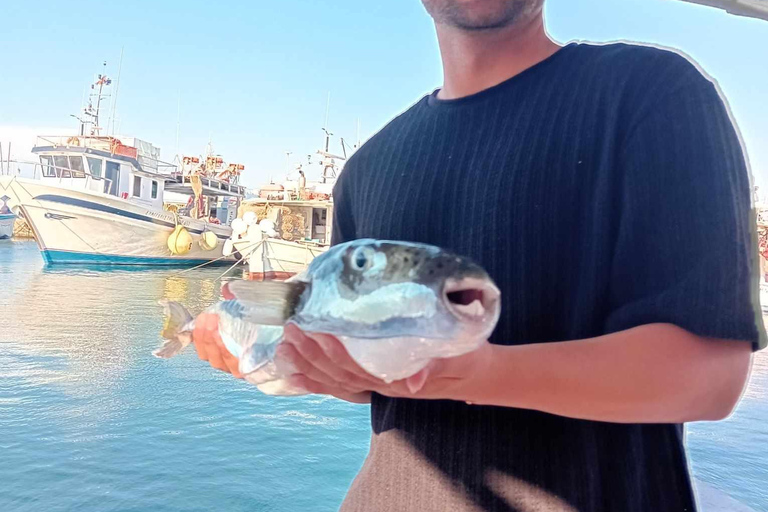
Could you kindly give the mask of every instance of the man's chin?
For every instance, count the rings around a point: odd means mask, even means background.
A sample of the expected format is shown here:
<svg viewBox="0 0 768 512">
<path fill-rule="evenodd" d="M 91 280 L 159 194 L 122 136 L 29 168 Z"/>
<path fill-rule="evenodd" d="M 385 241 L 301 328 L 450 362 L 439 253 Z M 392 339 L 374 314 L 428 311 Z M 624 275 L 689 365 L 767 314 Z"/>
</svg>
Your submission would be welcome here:
<svg viewBox="0 0 768 512">
<path fill-rule="evenodd" d="M 536 0 L 424 0 L 424 4 L 427 10 L 437 23 L 469 31 L 484 31 L 501 29 L 515 24 L 526 10 Z"/>
<path fill-rule="evenodd" d="M 514 25 L 516 18 L 514 18 L 495 21 L 472 21 L 468 22 L 463 20 L 456 20 L 450 23 L 450 25 L 465 31 L 491 31 L 505 28 L 509 26 Z"/>
</svg>

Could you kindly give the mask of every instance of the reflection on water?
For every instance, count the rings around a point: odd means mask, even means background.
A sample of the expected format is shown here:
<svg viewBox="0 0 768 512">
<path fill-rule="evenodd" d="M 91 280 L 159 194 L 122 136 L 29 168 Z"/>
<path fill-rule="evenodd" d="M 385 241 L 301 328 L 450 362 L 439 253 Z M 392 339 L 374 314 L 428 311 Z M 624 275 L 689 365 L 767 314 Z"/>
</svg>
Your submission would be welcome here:
<svg viewBox="0 0 768 512">
<path fill-rule="evenodd" d="M 726 420 L 714 423 L 696 423 L 687 428 L 687 442 L 691 456 L 694 475 L 710 485 L 726 492 L 733 497 L 757 510 L 768 510 L 768 489 L 765 482 L 768 475 L 768 376 L 768 352 L 762 351 L 754 357 L 750 382 L 735 413 Z"/>
<path fill-rule="evenodd" d="M 106 271 L 97 267 L 81 267 L 73 269 L 54 267 L 21 274 L 15 273 L 7 294 L 13 298 L 4 308 L 7 318 L 14 319 L 2 332 L 8 341 L 2 356 L 9 358 L 11 372 L 5 375 L 12 378 L 31 380 L 38 384 L 55 384 L 59 391 L 69 395 L 102 393 L 110 397 L 118 394 L 112 388 L 119 385 L 128 371 L 147 355 L 136 350 L 135 340 L 149 338 L 159 332 L 161 319 L 157 301 L 162 298 L 183 302 L 197 311 L 219 299 L 218 285 L 211 280 L 192 277 L 167 277 L 170 271 L 154 269 L 136 273 L 135 269 Z M 31 363 L 45 358 L 51 363 L 32 371 L 24 361 Z"/>
<path fill-rule="evenodd" d="M 197 312 L 219 299 L 221 268 L 184 273 L 165 269 L 44 268 L 34 243 L 10 242 L 0 245 L 0 461 L 0 511 L 197 510 L 336 510 L 367 450 L 369 431 L 367 409 L 320 397 L 278 399 L 262 395 L 252 387 L 210 369 L 190 353 L 166 362 L 150 355 L 159 343 L 162 317 L 158 299 L 179 300 Z"/>
<path fill-rule="evenodd" d="M 211 370 L 190 353 L 166 362 L 152 358 L 162 324 L 159 298 L 184 302 L 195 313 L 219 299 L 221 269 L 199 270 L 183 274 L 169 269 L 44 268 L 33 242 L 0 242 L 0 483 L 0 511 L 77 511 L 140 510 L 165 511 L 194 510 L 335 510 L 368 450 L 369 423 L 367 409 L 320 397 L 292 399 L 266 397 L 248 385 Z M 737 413 L 725 422 L 696 424 L 688 427 L 688 440 L 695 476 L 758 510 L 768 510 L 764 481 L 768 471 L 768 353 L 756 357 L 752 380 Z"/>
</svg>

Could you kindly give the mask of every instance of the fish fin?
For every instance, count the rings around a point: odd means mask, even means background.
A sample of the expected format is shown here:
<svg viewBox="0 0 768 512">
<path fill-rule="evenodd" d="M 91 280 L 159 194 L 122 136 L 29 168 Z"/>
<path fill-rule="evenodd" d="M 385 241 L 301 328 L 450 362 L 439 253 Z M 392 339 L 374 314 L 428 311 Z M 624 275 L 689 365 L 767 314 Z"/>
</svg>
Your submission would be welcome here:
<svg viewBox="0 0 768 512">
<path fill-rule="evenodd" d="M 159 358 L 163 358 L 165 359 L 173 357 L 179 353 L 191 343 L 192 339 L 191 332 L 180 332 L 175 339 L 166 340 L 161 347 L 153 351 L 153 355 Z"/>
<path fill-rule="evenodd" d="M 153 352 L 153 355 L 160 358 L 170 358 L 178 354 L 192 342 L 192 331 L 194 328 L 194 322 L 192 317 L 183 305 L 176 302 L 168 301 L 161 301 L 158 303 L 164 307 L 165 323 L 161 334 L 166 340 L 161 347 Z"/>
<path fill-rule="evenodd" d="M 288 282 L 272 281 L 232 281 L 224 285 L 222 292 L 226 295 L 231 295 L 246 308 L 243 314 L 245 319 L 251 322 L 263 325 L 284 325 L 287 319 L 293 315 L 304 291 L 309 287 L 309 282 L 297 281 Z"/>
</svg>

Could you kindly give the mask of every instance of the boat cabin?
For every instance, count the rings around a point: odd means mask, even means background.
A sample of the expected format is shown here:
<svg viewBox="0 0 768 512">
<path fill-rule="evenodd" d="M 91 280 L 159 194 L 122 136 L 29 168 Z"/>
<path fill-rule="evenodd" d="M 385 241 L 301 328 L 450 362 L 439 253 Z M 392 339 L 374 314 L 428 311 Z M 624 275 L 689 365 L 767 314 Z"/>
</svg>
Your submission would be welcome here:
<svg viewBox="0 0 768 512">
<path fill-rule="evenodd" d="M 89 136 L 69 137 L 52 137 L 39 137 L 32 152 L 38 155 L 40 160 L 40 168 L 35 177 L 54 184 L 72 189 L 103 193 L 126 199 L 150 208 L 162 210 L 165 184 L 169 176 L 160 172 L 160 167 L 171 167 L 159 161 L 159 149 L 146 142 L 130 138 L 130 145 L 112 137 Z"/>
<path fill-rule="evenodd" d="M 277 232 L 279 237 L 288 241 L 311 242 L 323 245 L 330 244 L 331 237 L 333 210 L 333 202 L 325 200 L 309 201 L 296 200 L 292 201 L 272 201 L 259 198 L 244 201 L 241 210 L 241 215 L 248 211 L 254 211 L 259 218 L 263 217 L 275 222 Z"/>
</svg>

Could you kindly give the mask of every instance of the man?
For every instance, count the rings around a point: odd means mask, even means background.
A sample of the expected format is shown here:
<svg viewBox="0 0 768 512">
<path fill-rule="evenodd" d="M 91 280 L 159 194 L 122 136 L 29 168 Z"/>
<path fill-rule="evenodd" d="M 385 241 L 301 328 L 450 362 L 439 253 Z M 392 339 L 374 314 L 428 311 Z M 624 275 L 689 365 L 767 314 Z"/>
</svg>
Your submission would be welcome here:
<svg viewBox="0 0 768 512">
<path fill-rule="evenodd" d="M 303 171 L 300 168 L 299 172 L 300 176 L 298 182 L 298 196 L 300 200 L 305 200 L 306 178 Z"/>
<path fill-rule="evenodd" d="M 388 385 L 371 378 L 352 362 L 335 338 L 288 329 L 279 353 L 299 368 L 293 382 L 312 391 L 372 405 L 372 436 L 370 454 L 341 507 L 343 511 L 691 511 L 696 509 L 684 448 L 682 423 L 725 418 L 734 409 L 748 376 L 751 350 L 764 347 L 765 335 L 757 308 L 756 251 L 749 179 L 739 140 L 715 87 L 688 61 L 675 53 L 631 45 L 554 44 L 545 34 L 541 0 L 423 0 L 435 22 L 444 66 L 444 87 L 415 104 L 378 133 L 350 159 L 335 188 L 334 243 L 365 237 L 432 243 L 473 258 L 487 269 L 502 290 L 503 314 L 490 344 L 470 355 L 437 362 L 407 381 Z M 236 361 L 226 354 L 214 332 L 216 318 L 209 318 L 194 335 L 198 353 L 218 368 L 236 372 Z"/>
</svg>

